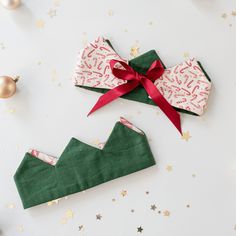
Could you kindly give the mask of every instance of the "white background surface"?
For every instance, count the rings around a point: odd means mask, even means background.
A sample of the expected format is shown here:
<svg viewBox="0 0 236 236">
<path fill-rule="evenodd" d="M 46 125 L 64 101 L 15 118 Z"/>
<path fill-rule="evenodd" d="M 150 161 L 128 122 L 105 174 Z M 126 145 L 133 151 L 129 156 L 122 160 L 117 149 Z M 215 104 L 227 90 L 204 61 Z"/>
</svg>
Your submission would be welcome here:
<svg viewBox="0 0 236 236">
<path fill-rule="evenodd" d="M 27 0 L 19 10 L 10 12 L 0 7 L 0 75 L 11 75 L 18 74 L 23 78 L 19 81 L 17 94 L 10 99 L 0 101 L 0 235 L 8 236 L 25 235 L 29 236 L 48 235 L 89 235 L 126 236 L 139 235 L 137 229 L 140 225 L 143 229 L 142 235 L 183 236 L 197 236 L 201 235 L 228 236 L 236 235 L 236 168 L 235 129 L 236 112 L 235 108 L 236 90 L 235 64 L 236 46 L 236 18 L 230 14 L 236 10 L 236 0 L 159 0 L 101 1 L 61 0 L 56 7 L 55 2 L 47 0 Z M 181 114 L 183 131 L 190 131 L 191 137 L 188 142 L 182 139 L 164 115 L 155 107 L 121 99 L 107 106 L 87 119 L 86 115 L 97 99 L 99 94 L 74 87 L 71 80 L 77 53 L 85 41 L 90 41 L 99 35 L 103 35 L 111 39 L 113 46 L 121 56 L 128 58 L 132 46 L 138 43 L 141 53 L 151 49 L 157 50 L 166 66 L 172 66 L 184 60 L 184 52 L 199 59 L 214 83 L 206 114 L 201 118 Z M 105 142 L 115 123 L 121 115 L 145 131 L 150 140 L 150 144 L 158 165 L 140 172 L 102 185 L 82 193 L 72 195 L 66 200 L 62 200 L 50 207 L 45 204 L 24 211 L 13 180 L 13 175 L 28 148 L 33 147 L 58 157 L 72 136 L 93 145 L 99 141 Z M 61 221 L 69 208 L 75 216 L 62 225 Z M 158 214 L 158 210 L 171 212 L 169 217 Z M 57 15 L 51 18 L 48 13 L 52 9 L 56 9 Z M 35 25 L 38 20 L 44 21 L 44 27 L 40 28 Z M 155 211 L 149 210 L 152 203 L 159 208 Z M 121 197 L 121 190 L 127 190 L 127 196 Z M 98 213 L 102 215 L 102 221 L 95 220 Z M 84 225 L 84 230 L 79 232 L 79 225 Z M 172 171 L 165 170 L 168 165 L 172 166 Z M 228 13 L 227 19 L 220 16 L 224 13 Z"/>
</svg>

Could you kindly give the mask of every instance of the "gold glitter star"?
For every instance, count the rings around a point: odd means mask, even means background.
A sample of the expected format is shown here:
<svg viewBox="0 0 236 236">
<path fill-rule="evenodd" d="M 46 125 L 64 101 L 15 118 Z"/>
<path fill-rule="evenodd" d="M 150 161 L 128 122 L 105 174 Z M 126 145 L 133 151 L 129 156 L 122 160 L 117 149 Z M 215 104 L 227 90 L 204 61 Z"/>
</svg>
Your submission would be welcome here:
<svg viewBox="0 0 236 236">
<path fill-rule="evenodd" d="M 23 232 L 24 230 L 24 229 L 23 225 L 19 225 L 18 227 L 17 225 L 17 229 L 19 232 Z"/>
<path fill-rule="evenodd" d="M 170 211 L 166 210 L 164 212 L 163 210 L 163 215 L 169 217 L 170 215 Z"/>
<path fill-rule="evenodd" d="M 53 204 L 58 204 L 60 199 L 57 199 L 47 202 L 47 205 L 50 206 L 55 205 Z"/>
<path fill-rule="evenodd" d="M 64 217 L 63 217 L 60 222 L 62 224 L 66 224 L 67 223 L 67 219 Z"/>
<path fill-rule="evenodd" d="M 114 14 L 113 10 L 111 8 L 108 12 L 108 16 L 113 16 Z"/>
<path fill-rule="evenodd" d="M 166 169 L 169 173 L 170 172 L 173 170 L 173 167 L 170 165 L 167 165 Z"/>
<path fill-rule="evenodd" d="M 84 228 L 84 226 L 82 225 L 79 226 L 79 231 L 82 231 Z"/>
<path fill-rule="evenodd" d="M 40 19 L 36 21 L 36 27 L 40 29 L 44 28 L 45 24 L 45 22 L 41 19 Z"/>
<path fill-rule="evenodd" d="M 56 9 L 50 9 L 48 13 L 48 14 L 50 17 L 51 18 L 55 17 L 57 14 L 57 13 Z"/>
<path fill-rule="evenodd" d="M 184 52 L 183 54 L 184 58 L 189 58 L 189 53 L 188 52 Z"/>
<path fill-rule="evenodd" d="M 226 14 L 228 13 L 224 13 L 220 16 L 224 19 L 226 19 L 228 15 Z"/>
<path fill-rule="evenodd" d="M 101 220 L 102 219 L 102 215 L 101 214 L 97 214 L 96 217 L 97 220 Z"/>
<path fill-rule="evenodd" d="M 142 233 L 143 229 L 141 226 L 137 228 L 137 232 Z"/>
<path fill-rule="evenodd" d="M 72 210 L 70 209 L 68 209 L 65 214 L 65 217 L 68 218 L 66 219 L 73 218 L 74 214 Z"/>
<path fill-rule="evenodd" d="M 188 141 L 191 137 L 189 131 L 185 132 L 184 131 L 181 138 L 186 141 Z"/>
<path fill-rule="evenodd" d="M 157 209 L 156 205 L 154 204 L 152 205 L 151 205 L 150 209 L 154 211 Z"/>
<path fill-rule="evenodd" d="M 122 190 L 121 194 L 124 198 L 127 194 L 127 191 L 126 190 Z"/>
<path fill-rule="evenodd" d="M 139 54 L 139 47 L 137 46 L 132 46 L 130 50 L 130 55 L 133 57 L 137 57 Z"/>
<path fill-rule="evenodd" d="M 232 11 L 231 14 L 232 16 L 236 16 L 236 11 Z"/>
<path fill-rule="evenodd" d="M 60 6 L 60 0 L 54 0 L 54 6 L 56 7 Z"/>
</svg>

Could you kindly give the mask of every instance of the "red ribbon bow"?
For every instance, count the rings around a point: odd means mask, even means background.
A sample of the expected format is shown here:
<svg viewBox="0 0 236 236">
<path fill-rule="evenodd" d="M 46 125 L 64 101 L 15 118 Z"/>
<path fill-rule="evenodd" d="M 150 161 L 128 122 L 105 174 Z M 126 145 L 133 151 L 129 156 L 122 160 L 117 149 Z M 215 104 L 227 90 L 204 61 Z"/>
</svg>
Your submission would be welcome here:
<svg viewBox="0 0 236 236">
<path fill-rule="evenodd" d="M 172 107 L 162 95 L 153 82 L 157 79 L 161 77 L 164 72 L 164 68 L 159 60 L 154 61 L 148 70 L 146 75 L 140 74 L 134 70 L 130 66 L 123 62 L 118 60 L 111 60 L 110 65 L 113 75 L 118 78 L 127 81 L 127 83 L 118 86 L 110 90 L 101 96 L 100 97 L 97 102 L 91 110 L 88 115 L 89 115 L 105 105 L 122 96 L 130 92 L 134 89 L 140 85 L 142 85 L 151 98 L 156 104 L 166 115 L 182 135 L 180 117 L 179 113 Z M 125 68 L 123 69 L 115 68 L 115 63 L 119 63 Z"/>
</svg>

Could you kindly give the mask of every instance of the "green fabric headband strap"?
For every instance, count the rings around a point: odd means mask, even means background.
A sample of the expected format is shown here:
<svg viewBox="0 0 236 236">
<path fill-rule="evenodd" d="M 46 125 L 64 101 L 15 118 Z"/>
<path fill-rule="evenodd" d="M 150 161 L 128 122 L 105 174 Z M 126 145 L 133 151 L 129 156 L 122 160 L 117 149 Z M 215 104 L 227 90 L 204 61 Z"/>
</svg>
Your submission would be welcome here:
<svg viewBox="0 0 236 236">
<path fill-rule="evenodd" d="M 85 190 L 108 181 L 124 176 L 151 166 L 156 164 L 151 151 L 145 134 L 127 121 L 123 119 L 116 123 L 103 149 L 96 148 L 82 142 L 74 138 L 71 139 L 59 159 L 31 150 L 31 153 L 26 153 L 14 176 L 14 179 L 24 207 L 27 208 L 56 199 Z"/>
</svg>

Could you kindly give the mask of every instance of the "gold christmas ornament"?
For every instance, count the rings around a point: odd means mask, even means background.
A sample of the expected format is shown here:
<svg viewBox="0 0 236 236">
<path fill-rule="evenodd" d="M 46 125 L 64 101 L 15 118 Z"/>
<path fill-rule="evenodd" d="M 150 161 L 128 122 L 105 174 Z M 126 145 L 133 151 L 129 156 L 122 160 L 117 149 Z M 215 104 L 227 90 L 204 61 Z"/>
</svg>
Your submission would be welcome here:
<svg viewBox="0 0 236 236">
<path fill-rule="evenodd" d="M 13 10 L 20 6 L 21 2 L 21 0 L 0 0 L 0 2 L 5 8 L 9 10 Z"/>
<path fill-rule="evenodd" d="M 18 81 L 19 77 L 18 75 L 16 78 L 14 78 L 7 76 L 0 76 L 0 98 L 6 98 L 10 97 L 14 95 L 16 91 L 16 82 Z"/>
</svg>

